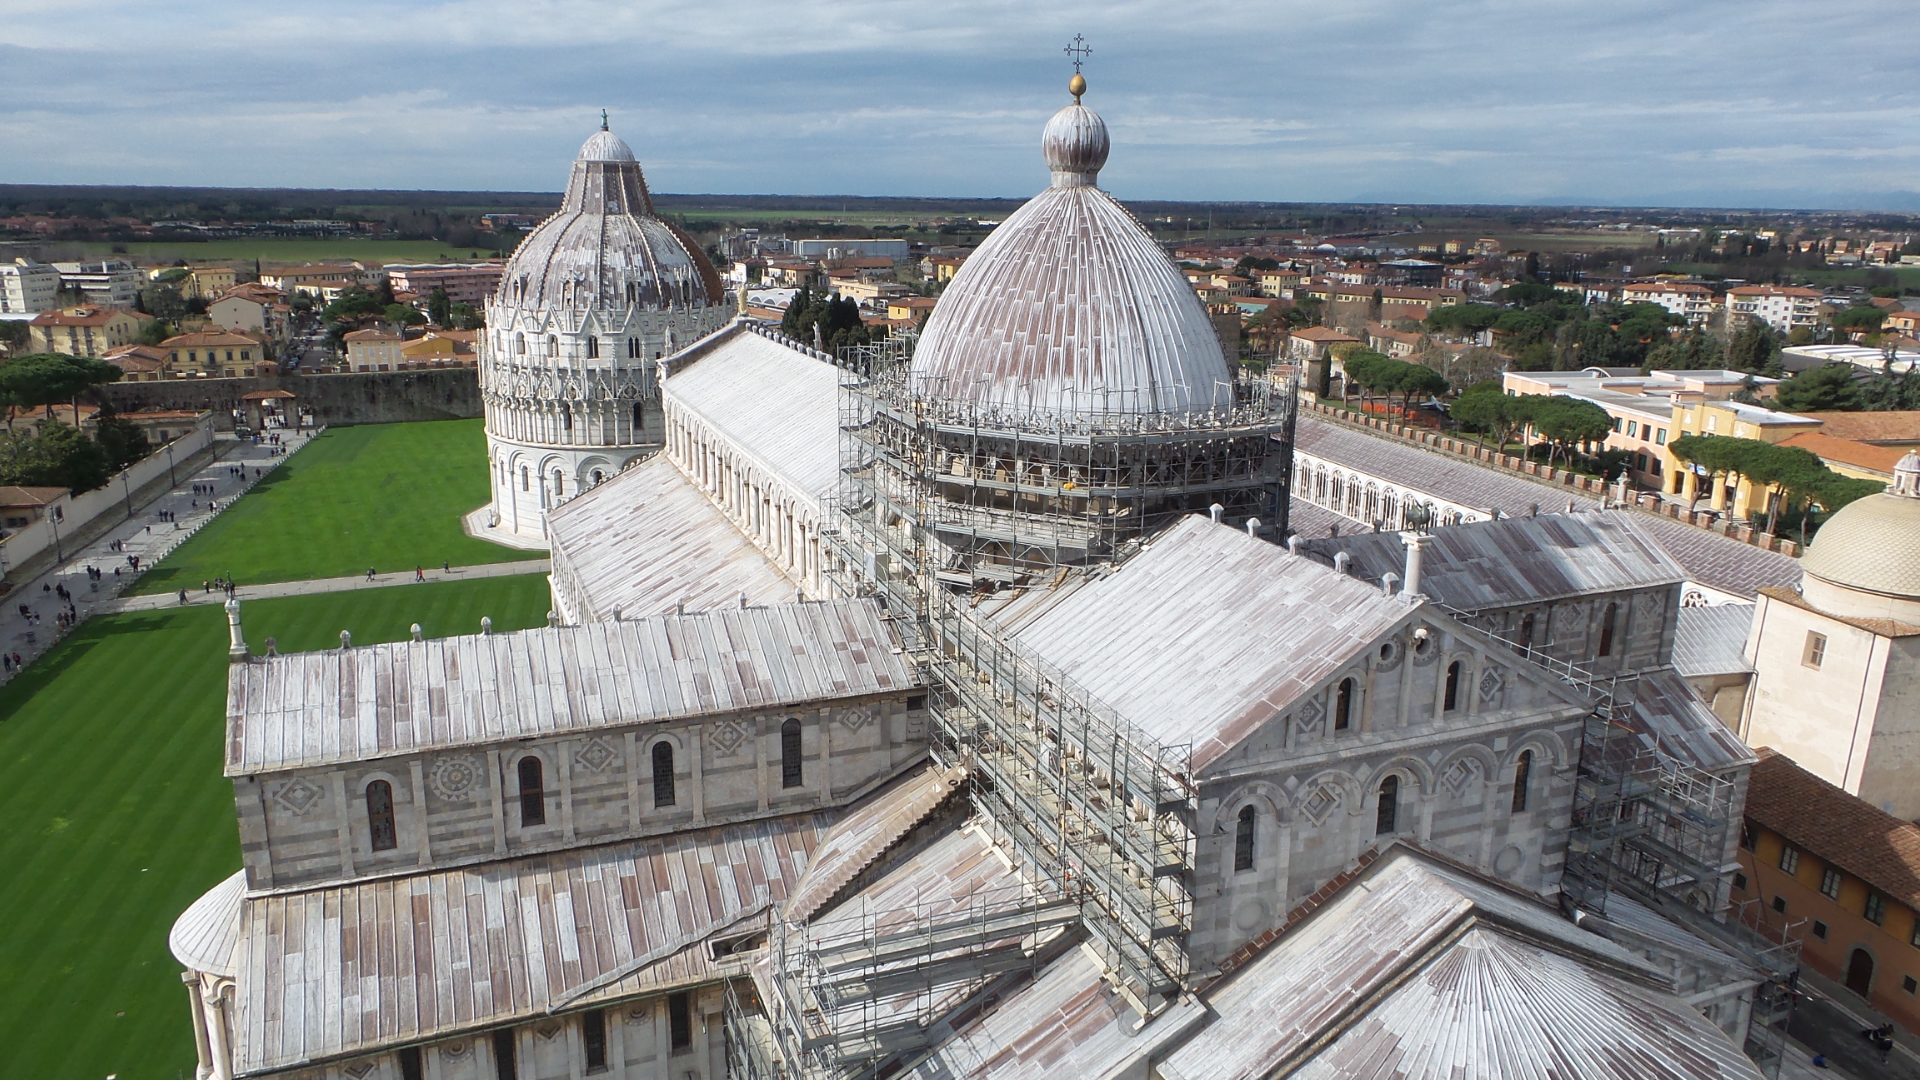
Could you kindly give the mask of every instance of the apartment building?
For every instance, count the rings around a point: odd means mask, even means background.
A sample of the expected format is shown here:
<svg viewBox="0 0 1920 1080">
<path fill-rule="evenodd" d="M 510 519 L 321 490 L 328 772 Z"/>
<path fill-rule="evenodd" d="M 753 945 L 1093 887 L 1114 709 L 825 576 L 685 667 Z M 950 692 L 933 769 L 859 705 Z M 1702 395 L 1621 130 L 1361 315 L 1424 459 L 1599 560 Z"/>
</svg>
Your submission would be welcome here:
<svg viewBox="0 0 1920 1080">
<path fill-rule="evenodd" d="M 1633 283 L 1622 287 L 1619 298 L 1626 303 L 1655 303 L 1674 314 L 1684 317 L 1690 325 L 1704 325 L 1713 319 L 1717 306 L 1714 292 L 1706 286 L 1690 283 L 1661 281 Z"/>
<path fill-rule="evenodd" d="M 59 271 L 51 265 L 36 262 L 26 258 L 17 258 L 10 264 L 0 264 L 0 314 L 37 314 L 51 309 L 56 305 L 61 279 Z"/>
<path fill-rule="evenodd" d="M 1813 328 L 1819 322 L 1820 292 L 1810 287 L 1750 285 L 1731 288 L 1726 295 L 1726 317 L 1728 326 L 1731 330 L 1754 319 L 1763 322 L 1784 335 L 1799 327 Z"/>
</svg>

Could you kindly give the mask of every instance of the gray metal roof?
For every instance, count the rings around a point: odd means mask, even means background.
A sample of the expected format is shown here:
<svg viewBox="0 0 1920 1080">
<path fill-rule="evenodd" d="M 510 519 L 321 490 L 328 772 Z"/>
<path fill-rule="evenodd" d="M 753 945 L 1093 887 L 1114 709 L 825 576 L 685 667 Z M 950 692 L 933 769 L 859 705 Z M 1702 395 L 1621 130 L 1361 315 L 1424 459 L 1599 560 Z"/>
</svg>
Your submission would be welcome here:
<svg viewBox="0 0 1920 1080">
<path fill-rule="evenodd" d="M 817 500 L 833 491 L 838 481 L 838 397 L 840 381 L 848 373 L 811 353 L 737 322 L 703 342 L 700 348 L 676 358 L 663 382 L 663 395 L 696 413 L 750 459 L 789 482 L 797 492 Z"/>
<path fill-rule="evenodd" d="M 1547 602 L 1568 597 L 1678 584 L 1686 579 L 1685 571 L 1664 552 L 1626 511 L 1595 511 L 1587 513 L 1553 514 L 1450 525 L 1436 529 L 1423 554 L 1421 590 L 1443 604 L 1468 612 Z M 1407 548 L 1397 533 L 1363 533 L 1311 541 L 1308 549 L 1327 555 L 1347 551 L 1359 577 L 1377 580 L 1387 572 L 1403 572 Z"/>
<path fill-rule="evenodd" d="M 1679 609 L 1672 666 L 1683 676 L 1692 677 L 1728 674 L 1751 671 L 1751 667 L 1743 655 L 1755 608 L 1753 604 L 1728 604 L 1709 606 L 1683 607 Z"/>
<path fill-rule="evenodd" d="M 468 867 L 248 899 L 243 912 L 233 1025 L 236 1071 L 245 1076 L 535 1018 L 554 1006 L 607 1000 L 713 982 L 727 973 L 702 944 L 707 937 L 735 926 L 761 924 L 802 872 L 834 814 L 820 812 Z"/>
<path fill-rule="evenodd" d="M 227 774 L 237 775 L 383 757 L 437 747 L 473 744 L 903 690 L 917 684 L 874 605 L 864 601 L 836 601 L 662 616 L 641 620 L 377 645 L 256 659 L 230 667 Z"/>
<path fill-rule="evenodd" d="M 925 1080 L 964 1080 L 990 1077 L 994 1080 L 1102 1080 L 1120 1076 L 1139 1076 L 1146 1061 L 1205 1021 L 1205 1008 L 1193 997 L 1182 996 L 1141 1030 L 1134 1030 L 1141 1020 L 1128 1001 L 1108 984 L 1102 964 L 1084 948 L 1076 948 L 1050 965 L 1039 977 L 980 1019 L 941 1044 L 907 1076 Z"/>
<path fill-rule="evenodd" d="M 802 879 L 796 884 L 782 910 L 782 917 L 793 923 L 805 923 L 899 839 L 915 827 L 957 790 L 967 774 L 964 766 L 945 771 L 930 762 L 860 801 L 826 835 Z"/>
<path fill-rule="evenodd" d="M 177 918 L 169 934 L 169 949 L 178 961 L 191 970 L 230 977 L 235 973 L 235 951 L 240 935 L 242 908 L 246 890 L 245 870 L 234 873 L 199 898 Z"/>
<path fill-rule="evenodd" d="M 1193 743 L 1193 767 L 1203 768 L 1411 614 L 1415 608 L 1405 600 L 1230 527 L 1194 515 L 1178 522 L 1111 574 L 1090 579 L 1026 620 L 1016 637 L 1163 744 Z"/>
<path fill-rule="evenodd" d="M 778 603 L 793 600 L 797 587 L 665 455 L 654 455 L 589 492 L 550 511 L 547 531 L 554 554 L 556 588 L 565 590 L 581 622 L 610 618 L 616 610 L 625 618 L 729 607 Z"/>
<path fill-rule="evenodd" d="M 1438 1079 L 1570 1076 L 1591 1080 L 1757 1079 L 1759 1074 L 1733 1042 L 1671 991 L 1665 975 L 1633 952 L 1562 920 L 1552 908 L 1397 845 L 1204 996 L 1218 1019 L 1168 1056 L 1160 1071 L 1171 1080 L 1255 1080 L 1292 1063 L 1288 1076 Z"/>
<path fill-rule="evenodd" d="M 1756 759 L 1752 751 L 1719 718 L 1680 675 L 1669 667 L 1641 674 L 1633 683 L 1634 722 L 1641 744 L 1710 771 L 1720 772 L 1730 767 L 1749 765 Z"/>
<path fill-rule="evenodd" d="M 1594 498 L 1498 470 L 1455 455 L 1411 445 L 1399 439 L 1352 428 L 1303 413 L 1297 418 L 1297 444 L 1303 451 L 1420 492 L 1466 506 L 1494 510 L 1507 517 L 1526 517 L 1535 507 L 1545 511 L 1564 510 L 1570 500 L 1579 511 L 1599 508 Z M 1636 523 L 1684 569 L 1690 580 L 1733 595 L 1752 598 L 1761 587 L 1794 585 L 1800 580 L 1800 561 L 1674 520 L 1646 514 L 1635 517 Z"/>
<path fill-rule="evenodd" d="M 1208 315 L 1190 284 L 1130 212 L 1091 182 L 1108 149 L 1105 127 L 1091 110 L 1071 105 L 1048 125 L 1048 139 L 1057 185 L 1037 195 L 995 228 L 955 275 L 925 327 L 912 363 L 913 387 L 921 395 L 1013 414 L 1183 414 L 1232 405 L 1232 373 Z"/>
<path fill-rule="evenodd" d="M 625 143 L 604 130 L 591 135 L 576 158 L 561 208 L 524 239 L 507 263 L 492 302 L 508 310 L 584 310 L 591 307 L 687 308 L 724 303 L 724 286 L 695 241 L 655 214 L 642 172 Z M 488 320 L 504 326 L 508 317 Z"/>
</svg>

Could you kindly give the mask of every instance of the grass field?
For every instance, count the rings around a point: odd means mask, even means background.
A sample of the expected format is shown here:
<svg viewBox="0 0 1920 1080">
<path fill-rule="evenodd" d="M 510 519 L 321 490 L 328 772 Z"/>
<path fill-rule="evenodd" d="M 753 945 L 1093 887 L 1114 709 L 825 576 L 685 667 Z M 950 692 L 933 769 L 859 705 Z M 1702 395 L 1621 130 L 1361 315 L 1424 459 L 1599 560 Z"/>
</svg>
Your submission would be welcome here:
<svg viewBox="0 0 1920 1080">
<path fill-rule="evenodd" d="M 329 430 L 303 449 L 141 579 L 136 592 L 169 592 L 229 574 L 242 585 L 362 574 L 370 566 L 385 572 L 451 563 L 456 566 L 527 559 L 538 555 L 471 538 L 462 531 L 459 518 L 489 498 L 481 419 L 349 427 Z"/>
<path fill-rule="evenodd" d="M 432 262 L 493 257 L 494 253 L 485 249 L 453 248 L 436 240 L 410 241 L 355 239 L 265 239 L 218 240 L 201 243 L 156 242 L 115 245 L 100 243 L 83 244 L 89 257 L 105 257 L 123 246 L 126 255 L 144 259 L 185 259 L 191 263 L 253 261 L 288 264 L 337 261 L 370 260 L 381 262 Z"/>
<path fill-rule="evenodd" d="M 7 1077 L 164 1080 L 193 1075 L 195 1056 L 184 989 L 165 941 L 172 922 L 188 904 L 240 866 L 231 785 L 221 776 L 226 658 L 225 613 L 210 606 L 93 619 L 20 678 L 0 690 L 0 819 L 9 823 L 0 838 L 0 1049 Z M 247 634 L 257 651 L 273 635 L 284 652 L 334 647 L 343 628 L 360 644 L 404 639 L 413 621 L 434 637 L 477 632 L 483 614 L 502 630 L 544 625 L 549 599 L 544 577 L 530 575 L 251 602 L 244 611 Z"/>
</svg>

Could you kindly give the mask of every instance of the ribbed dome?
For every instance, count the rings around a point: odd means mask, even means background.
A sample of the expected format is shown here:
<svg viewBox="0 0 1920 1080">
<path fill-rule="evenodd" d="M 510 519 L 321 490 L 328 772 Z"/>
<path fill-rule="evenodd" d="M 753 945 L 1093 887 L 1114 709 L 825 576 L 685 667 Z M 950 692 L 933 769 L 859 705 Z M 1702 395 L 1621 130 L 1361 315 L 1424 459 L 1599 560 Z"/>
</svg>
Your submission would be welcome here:
<svg viewBox="0 0 1920 1080">
<path fill-rule="evenodd" d="M 725 302 L 721 279 L 691 238 L 655 215 L 643 173 L 627 143 L 603 128 L 587 139 L 574 163 L 562 208 L 533 231 L 516 250 L 504 271 L 495 302 L 515 308 L 582 309 L 592 306 L 660 308 L 708 306 Z"/>
<path fill-rule="evenodd" d="M 1894 597 L 1920 599 L 1920 495 L 1895 494 L 1891 492 L 1868 496 L 1845 506 L 1822 526 L 1800 562 L 1804 572 L 1834 585 Z"/>
<path fill-rule="evenodd" d="M 1092 110 L 1076 104 L 1061 110 L 1049 122 L 1042 142 L 1055 184 L 1010 215 L 964 263 L 934 308 L 911 364 L 913 387 L 921 395 L 1000 411 L 1068 417 L 1098 414 L 1184 414 L 1232 404 L 1232 375 L 1211 322 L 1191 286 L 1142 226 L 1114 199 L 1093 185 L 1110 149 L 1105 124 Z"/>
</svg>

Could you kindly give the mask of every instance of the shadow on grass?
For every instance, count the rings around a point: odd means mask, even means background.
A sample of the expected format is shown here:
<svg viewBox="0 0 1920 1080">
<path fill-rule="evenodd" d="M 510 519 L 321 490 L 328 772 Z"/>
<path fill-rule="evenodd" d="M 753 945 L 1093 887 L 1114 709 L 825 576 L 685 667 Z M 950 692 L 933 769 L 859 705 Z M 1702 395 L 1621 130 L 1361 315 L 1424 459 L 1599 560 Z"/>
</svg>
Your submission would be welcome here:
<svg viewBox="0 0 1920 1080">
<path fill-rule="evenodd" d="M 55 646 L 0 689 L 0 723 L 6 723 L 39 692 L 112 637 L 167 629 L 177 625 L 170 614 L 163 615 L 120 616 L 109 619 L 93 618 L 84 622 L 76 632 Z"/>
</svg>

